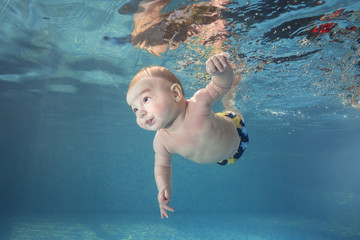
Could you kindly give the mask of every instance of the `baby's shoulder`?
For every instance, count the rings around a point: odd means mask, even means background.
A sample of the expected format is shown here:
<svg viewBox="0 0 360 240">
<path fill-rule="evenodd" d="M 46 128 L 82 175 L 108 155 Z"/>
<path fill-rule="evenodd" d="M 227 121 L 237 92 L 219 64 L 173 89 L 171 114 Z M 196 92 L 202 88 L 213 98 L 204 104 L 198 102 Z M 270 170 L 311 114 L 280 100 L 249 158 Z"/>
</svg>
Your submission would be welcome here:
<svg viewBox="0 0 360 240">
<path fill-rule="evenodd" d="M 153 142 L 153 147 L 155 151 L 155 152 L 162 153 L 167 153 L 169 152 L 166 146 L 166 140 L 164 134 L 161 130 L 158 130 L 155 135 Z"/>
<path fill-rule="evenodd" d="M 165 129 L 161 129 L 157 131 L 155 135 L 154 140 L 153 139 L 154 144 L 162 145 L 166 145 L 167 141 L 168 143 L 169 137 L 170 139 L 172 135 L 170 135 Z"/>
<path fill-rule="evenodd" d="M 163 142 L 163 136 L 162 135 L 164 134 L 160 133 L 163 131 L 159 130 L 158 130 L 155 135 L 153 142 L 155 143 L 159 143 Z"/>
<path fill-rule="evenodd" d="M 211 106 L 205 103 L 207 102 L 203 101 L 202 101 L 194 95 L 194 97 L 188 100 L 187 108 L 186 109 L 187 117 L 192 121 L 194 121 L 194 118 L 199 118 L 206 117 L 210 115 L 212 111 L 211 110 Z"/>
<path fill-rule="evenodd" d="M 189 100 L 197 102 L 199 102 L 197 101 L 203 99 L 206 94 L 206 92 L 205 88 L 202 88 L 200 89 L 194 93 L 194 94 Z"/>
</svg>

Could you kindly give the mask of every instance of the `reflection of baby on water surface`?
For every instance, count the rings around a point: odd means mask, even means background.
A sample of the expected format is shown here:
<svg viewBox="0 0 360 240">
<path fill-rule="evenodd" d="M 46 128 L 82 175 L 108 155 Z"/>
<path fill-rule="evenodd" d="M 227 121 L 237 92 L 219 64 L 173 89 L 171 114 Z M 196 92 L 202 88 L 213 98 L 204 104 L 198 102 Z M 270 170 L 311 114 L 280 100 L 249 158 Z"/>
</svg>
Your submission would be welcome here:
<svg viewBox="0 0 360 240">
<path fill-rule="evenodd" d="M 191 38 L 196 36 L 199 44 L 204 45 L 210 45 L 215 52 L 220 52 L 227 33 L 226 28 L 226 21 L 222 17 L 221 11 L 230 0 L 212 0 L 209 2 L 203 2 L 190 5 L 186 5 L 178 9 L 171 12 L 161 12 L 164 7 L 169 4 L 170 0 L 144 0 L 139 3 L 138 8 L 134 16 L 134 29 L 131 34 L 131 43 L 135 46 L 141 49 L 145 49 L 150 53 L 159 56 L 169 48 L 170 50 L 178 48 L 180 44 L 186 42 Z M 119 13 L 127 10 L 119 9 Z"/>
</svg>

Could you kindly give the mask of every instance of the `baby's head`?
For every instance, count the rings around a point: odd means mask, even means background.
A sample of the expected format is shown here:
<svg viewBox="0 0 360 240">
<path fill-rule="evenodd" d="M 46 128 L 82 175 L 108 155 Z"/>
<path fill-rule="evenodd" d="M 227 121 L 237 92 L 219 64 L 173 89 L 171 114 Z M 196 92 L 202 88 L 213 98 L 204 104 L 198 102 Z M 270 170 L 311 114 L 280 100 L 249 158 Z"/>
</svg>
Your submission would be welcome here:
<svg viewBox="0 0 360 240">
<path fill-rule="evenodd" d="M 160 66 L 150 66 L 140 70 L 133 78 L 129 85 L 128 90 L 128 91 L 137 83 L 141 80 L 152 78 L 162 78 L 168 82 L 172 84 L 176 83 L 180 85 L 183 95 L 184 95 L 182 86 L 179 80 L 178 79 L 171 71 L 164 67 Z"/>
<path fill-rule="evenodd" d="M 149 130 L 158 130 L 162 128 L 169 128 L 172 124 L 180 112 L 184 110 L 185 100 L 183 89 L 180 82 L 177 78 L 171 71 L 164 67 L 158 66 L 150 66 L 139 71 L 134 77 L 130 83 L 127 93 L 127 102 L 135 114 L 138 125 L 143 128 Z"/>
</svg>

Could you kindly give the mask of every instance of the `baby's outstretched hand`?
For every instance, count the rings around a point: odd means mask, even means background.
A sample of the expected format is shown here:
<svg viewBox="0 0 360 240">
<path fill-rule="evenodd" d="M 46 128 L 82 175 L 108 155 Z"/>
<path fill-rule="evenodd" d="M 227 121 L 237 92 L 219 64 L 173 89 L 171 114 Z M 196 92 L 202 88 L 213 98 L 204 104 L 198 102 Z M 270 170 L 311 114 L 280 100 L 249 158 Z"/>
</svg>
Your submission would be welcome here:
<svg viewBox="0 0 360 240">
<path fill-rule="evenodd" d="M 209 58 L 209 59 L 206 63 L 206 67 L 207 73 L 211 75 L 212 76 L 220 75 L 225 73 L 230 70 L 231 70 L 231 68 L 227 59 L 230 58 L 230 54 L 226 52 L 222 52 L 224 53 L 217 54 Z"/>
<path fill-rule="evenodd" d="M 159 207 L 160 209 L 161 218 L 164 218 L 164 215 L 167 219 L 169 216 L 170 215 L 166 212 L 169 211 L 174 212 L 174 208 L 173 208 L 169 206 L 168 205 L 170 201 L 170 196 L 171 194 L 169 189 L 165 188 L 161 190 L 160 189 L 158 196 Z"/>
</svg>

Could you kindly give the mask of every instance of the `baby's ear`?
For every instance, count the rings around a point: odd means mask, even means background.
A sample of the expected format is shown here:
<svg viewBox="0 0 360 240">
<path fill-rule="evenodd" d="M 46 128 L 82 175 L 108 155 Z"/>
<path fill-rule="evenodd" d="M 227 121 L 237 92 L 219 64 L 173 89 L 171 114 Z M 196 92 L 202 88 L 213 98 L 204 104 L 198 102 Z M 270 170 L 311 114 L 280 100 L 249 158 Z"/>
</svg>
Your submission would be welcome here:
<svg viewBox="0 0 360 240">
<path fill-rule="evenodd" d="M 179 85 L 181 84 L 175 83 L 171 86 L 170 91 L 171 89 L 171 91 L 174 95 L 175 100 L 176 102 L 180 102 L 182 100 L 183 96 L 182 91 L 182 87 Z"/>
</svg>

